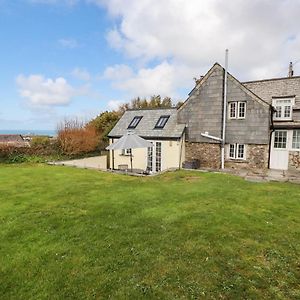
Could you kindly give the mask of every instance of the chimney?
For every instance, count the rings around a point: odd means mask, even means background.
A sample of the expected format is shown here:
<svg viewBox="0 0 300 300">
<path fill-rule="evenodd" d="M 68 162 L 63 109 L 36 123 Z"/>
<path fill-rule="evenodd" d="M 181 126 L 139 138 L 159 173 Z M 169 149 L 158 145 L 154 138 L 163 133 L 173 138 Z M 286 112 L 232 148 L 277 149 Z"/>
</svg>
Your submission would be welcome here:
<svg viewBox="0 0 300 300">
<path fill-rule="evenodd" d="M 293 68 L 293 64 L 294 63 L 290 62 L 289 67 L 288 77 L 293 77 L 294 73 Z"/>
</svg>

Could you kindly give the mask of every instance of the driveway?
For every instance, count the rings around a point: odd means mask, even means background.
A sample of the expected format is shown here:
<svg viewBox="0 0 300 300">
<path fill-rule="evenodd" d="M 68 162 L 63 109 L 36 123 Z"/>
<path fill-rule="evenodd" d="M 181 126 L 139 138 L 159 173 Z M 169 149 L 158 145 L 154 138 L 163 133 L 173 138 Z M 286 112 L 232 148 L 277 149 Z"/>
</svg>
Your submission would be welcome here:
<svg viewBox="0 0 300 300">
<path fill-rule="evenodd" d="M 96 157 L 92 157 L 86 158 L 73 160 L 63 161 L 59 161 L 51 163 L 51 164 L 58 165 L 72 166 L 80 168 L 89 168 L 102 170 L 106 170 L 107 168 L 107 156 L 94 156 Z"/>
</svg>

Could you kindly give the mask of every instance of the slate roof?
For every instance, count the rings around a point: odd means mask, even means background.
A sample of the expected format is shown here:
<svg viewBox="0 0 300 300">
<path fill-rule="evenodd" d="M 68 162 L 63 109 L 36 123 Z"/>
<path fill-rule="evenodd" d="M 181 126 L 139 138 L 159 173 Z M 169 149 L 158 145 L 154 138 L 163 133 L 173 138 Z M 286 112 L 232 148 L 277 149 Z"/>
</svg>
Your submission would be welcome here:
<svg viewBox="0 0 300 300">
<path fill-rule="evenodd" d="M 277 121 L 276 123 L 276 120 L 273 124 L 274 128 L 277 129 L 299 129 L 300 127 L 300 121 Z"/>
<path fill-rule="evenodd" d="M 0 134 L 0 142 L 2 143 L 19 142 L 21 143 L 24 142 L 24 141 L 21 135 L 13 134 Z"/>
<path fill-rule="evenodd" d="M 185 128 L 185 124 L 177 124 L 177 108 L 169 108 L 167 109 L 147 109 L 127 110 L 115 126 L 108 135 L 110 138 L 115 137 L 115 138 L 123 136 L 129 130 L 144 138 L 150 139 L 151 138 L 155 139 L 158 138 L 180 138 Z M 166 115 L 170 116 L 164 128 L 162 129 L 155 129 L 155 125 L 161 116 L 166 116 Z M 143 116 L 139 123 L 135 129 L 128 129 L 129 125 L 135 116 Z"/>
<path fill-rule="evenodd" d="M 292 77 L 274 78 L 254 81 L 244 82 L 242 84 L 269 104 L 272 104 L 272 99 L 278 97 L 295 97 L 296 107 L 300 108 L 300 76 L 294 76 Z"/>
</svg>

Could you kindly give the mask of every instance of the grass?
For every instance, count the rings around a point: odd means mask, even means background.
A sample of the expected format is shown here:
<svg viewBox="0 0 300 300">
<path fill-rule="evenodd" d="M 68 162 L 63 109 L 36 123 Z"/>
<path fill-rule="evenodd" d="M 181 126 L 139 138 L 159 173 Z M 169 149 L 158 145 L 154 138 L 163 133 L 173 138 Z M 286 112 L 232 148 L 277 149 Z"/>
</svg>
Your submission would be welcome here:
<svg viewBox="0 0 300 300">
<path fill-rule="evenodd" d="M 252 183 L 230 175 L 180 171 L 150 178 L 139 178 L 79 169 L 39 165 L 0 165 L 0 299 L 199 299 L 300 299 L 300 186 L 286 183 Z"/>
</svg>

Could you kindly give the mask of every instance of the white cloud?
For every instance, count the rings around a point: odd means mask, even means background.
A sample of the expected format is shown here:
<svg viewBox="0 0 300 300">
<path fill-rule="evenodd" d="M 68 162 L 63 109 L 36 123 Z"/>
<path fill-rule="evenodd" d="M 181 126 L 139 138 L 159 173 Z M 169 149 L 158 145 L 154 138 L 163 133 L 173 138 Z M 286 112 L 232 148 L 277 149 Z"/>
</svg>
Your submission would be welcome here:
<svg viewBox="0 0 300 300">
<path fill-rule="evenodd" d="M 19 75 L 16 79 L 16 82 L 19 88 L 19 92 L 21 97 L 25 98 L 32 107 L 47 107 L 65 105 L 70 103 L 72 97 L 82 94 L 81 90 L 73 88 L 65 79 L 61 77 L 54 79 L 46 78 L 41 75 L 31 75 L 27 77 L 23 75 Z"/>
<path fill-rule="evenodd" d="M 177 88 L 181 86 L 188 86 L 193 84 L 191 75 L 192 69 L 182 65 L 177 65 L 166 62 L 168 61 L 164 61 L 152 68 L 142 68 L 135 72 L 128 66 L 124 65 L 117 65 L 107 68 L 104 72 L 104 78 L 111 79 L 113 87 L 126 92 L 128 97 L 138 97 L 136 96 L 148 97 L 155 94 L 159 94 L 162 96 L 170 96 L 176 98 L 178 98 Z"/>
<path fill-rule="evenodd" d="M 300 55 L 298 50 L 300 35 L 300 19 L 298 15 L 300 10 L 300 1 L 283 0 L 235 0 L 231 1 L 211 0 L 163 0 L 134 0 L 130 1 L 112 0 L 93 0 L 92 2 L 100 5 L 104 5 L 110 14 L 116 21 L 118 25 L 109 31 L 107 38 L 111 46 L 132 58 L 150 62 L 154 60 L 162 61 L 167 59 L 174 67 L 184 65 L 192 70 L 197 69 L 200 74 L 205 72 L 216 60 L 223 64 L 225 47 L 230 49 L 230 71 L 242 79 L 281 76 L 285 76 L 289 61 L 300 59 Z M 195 75 L 191 73 L 191 77 Z"/>
<path fill-rule="evenodd" d="M 118 100 L 110 100 L 108 103 L 108 108 L 113 110 L 117 110 L 119 107 L 123 102 Z"/>
<path fill-rule="evenodd" d="M 103 76 L 104 79 L 117 80 L 117 81 L 122 80 L 126 80 L 132 77 L 133 75 L 133 71 L 129 66 L 122 64 L 124 65 L 117 65 L 111 66 L 105 69 Z"/>
<path fill-rule="evenodd" d="M 76 68 L 72 70 L 71 75 L 77 79 L 84 81 L 88 81 L 91 80 L 91 76 L 89 72 L 87 70 L 79 68 Z"/>
<path fill-rule="evenodd" d="M 64 39 L 59 39 L 58 42 L 59 43 L 61 47 L 66 48 L 72 49 L 77 48 L 80 46 L 77 40 L 72 38 L 62 38 Z"/>
</svg>

